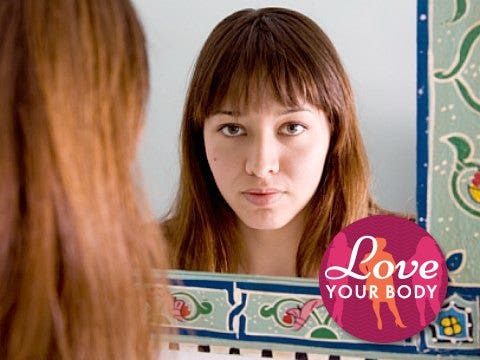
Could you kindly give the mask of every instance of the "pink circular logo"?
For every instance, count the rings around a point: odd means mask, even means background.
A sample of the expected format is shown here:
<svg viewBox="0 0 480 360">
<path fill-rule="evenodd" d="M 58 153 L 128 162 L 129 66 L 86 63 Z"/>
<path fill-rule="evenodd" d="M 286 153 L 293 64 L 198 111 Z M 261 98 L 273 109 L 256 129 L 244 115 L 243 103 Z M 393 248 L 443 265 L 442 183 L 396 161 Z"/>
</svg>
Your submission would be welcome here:
<svg viewBox="0 0 480 360">
<path fill-rule="evenodd" d="M 339 326 L 352 335 L 368 341 L 383 343 L 401 341 L 416 334 L 432 322 L 440 310 L 442 303 L 446 296 L 448 277 L 445 259 L 435 240 L 424 230 L 413 222 L 400 217 L 379 215 L 362 219 L 346 227 L 334 237 L 322 260 L 319 276 L 320 291 L 325 305 L 329 313 Z"/>
</svg>

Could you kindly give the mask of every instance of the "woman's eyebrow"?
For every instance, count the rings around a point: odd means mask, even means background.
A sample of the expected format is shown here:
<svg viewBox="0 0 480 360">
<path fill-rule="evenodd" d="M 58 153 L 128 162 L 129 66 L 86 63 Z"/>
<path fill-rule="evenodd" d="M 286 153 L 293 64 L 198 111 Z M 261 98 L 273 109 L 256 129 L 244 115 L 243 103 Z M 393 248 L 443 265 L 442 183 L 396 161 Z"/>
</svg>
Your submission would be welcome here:
<svg viewBox="0 0 480 360">
<path fill-rule="evenodd" d="M 218 115 L 225 115 L 229 116 L 236 117 L 240 116 L 240 113 L 236 111 L 226 110 L 216 110 L 218 111 L 214 111 L 211 116 Z"/>
<path fill-rule="evenodd" d="M 311 113 L 312 111 L 313 110 L 308 107 L 303 107 L 299 106 L 301 107 L 297 107 L 287 108 L 283 109 L 278 112 L 277 116 L 281 116 L 293 113 L 305 111 Z M 242 116 L 241 112 L 232 110 L 225 110 L 221 109 L 213 112 L 212 112 L 211 116 L 220 115 L 224 115 L 234 117 L 240 117 Z"/>
<path fill-rule="evenodd" d="M 281 115 L 285 115 L 297 112 L 301 112 L 304 111 L 308 112 L 312 112 L 312 110 L 310 108 L 306 107 L 295 107 L 293 108 L 288 108 L 284 110 L 283 110 L 278 114 Z"/>
</svg>

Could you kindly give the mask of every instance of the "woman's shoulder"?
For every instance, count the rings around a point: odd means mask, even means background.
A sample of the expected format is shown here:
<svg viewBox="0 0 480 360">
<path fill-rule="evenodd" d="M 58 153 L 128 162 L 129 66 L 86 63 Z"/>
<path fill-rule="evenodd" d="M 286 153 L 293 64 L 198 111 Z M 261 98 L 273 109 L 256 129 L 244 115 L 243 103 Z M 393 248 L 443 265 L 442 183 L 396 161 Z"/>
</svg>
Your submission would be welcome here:
<svg viewBox="0 0 480 360">
<path fill-rule="evenodd" d="M 171 218 L 162 218 L 156 220 L 156 224 L 159 228 L 165 238 L 169 244 L 172 240 L 173 242 L 174 233 L 173 229 L 175 228 L 175 219 Z"/>
<path fill-rule="evenodd" d="M 415 215 L 410 213 L 397 211 L 393 211 L 380 207 L 377 203 L 370 199 L 369 204 L 369 209 L 368 214 L 369 216 L 376 215 L 388 215 L 400 217 L 404 218 L 410 220 L 408 221 L 416 222 L 416 217 Z"/>
</svg>

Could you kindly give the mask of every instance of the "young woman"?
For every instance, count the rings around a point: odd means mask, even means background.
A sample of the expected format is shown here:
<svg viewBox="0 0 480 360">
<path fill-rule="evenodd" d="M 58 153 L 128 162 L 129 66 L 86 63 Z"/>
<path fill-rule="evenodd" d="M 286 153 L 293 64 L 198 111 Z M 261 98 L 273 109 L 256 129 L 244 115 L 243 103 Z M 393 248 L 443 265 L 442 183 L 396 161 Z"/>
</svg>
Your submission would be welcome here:
<svg viewBox="0 0 480 360">
<path fill-rule="evenodd" d="M 351 222 L 378 211 L 369 194 L 369 168 L 358 125 L 352 91 L 345 71 L 334 47 L 323 31 L 309 18 L 295 11 L 278 8 L 266 8 L 257 10 L 248 9 L 236 12 L 219 23 L 208 37 L 197 60 L 186 99 L 181 134 L 182 158 L 180 184 L 177 201 L 165 225 L 175 266 L 180 269 L 292 276 L 315 276 L 325 249 L 332 237 Z"/>
<path fill-rule="evenodd" d="M 158 231 L 146 224 L 145 203 L 139 204 L 139 192 L 132 178 L 132 167 L 148 90 L 148 73 L 144 34 L 129 0 L 2 0 L 0 7 L 0 215 L 0 359 L 144 359 L 154 355 L 150 323 L 157 312 L 157 305 L 146 285 L 150 278 L 151 269 L 161 264 Z M 148 316 L 145 308 L 148 301 L 151 309 Z"/>
</svg>

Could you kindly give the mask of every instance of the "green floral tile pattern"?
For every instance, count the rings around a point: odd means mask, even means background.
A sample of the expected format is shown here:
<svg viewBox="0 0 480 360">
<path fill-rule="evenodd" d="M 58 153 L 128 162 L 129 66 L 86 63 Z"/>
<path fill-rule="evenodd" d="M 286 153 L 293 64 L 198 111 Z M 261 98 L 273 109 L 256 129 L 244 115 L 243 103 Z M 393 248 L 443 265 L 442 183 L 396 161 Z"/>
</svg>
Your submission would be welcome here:
<svg viewBox="0 0 480 360">
<path fill-rule="evenodd" d="M 462 264 L 450 274 L 451 282 L 457 284 L 480 284 L 480 278 L 480 2 L 455 0 L 435 1 L 430 0 L 429 5 L 430 36 L 429 93 L 430 106 L 429 127 L 429 175 L 427 229 L 439 242 L 447 258 L 450 254 L 460 252 L 464 254 Z"/>
<path fill-rule="evenodd" d="M 447 298 L 437 318 L 420 334 L 401 342 L 386 344 L 375 344 L 363 341 L 346 333 L 335 323 L 326 310 L 320 295 L 317 281 L 312 279 L 266 277 L 179 271 L 171 271 L 168 275 L 171 281 L 170 289 L 174 300 L 170 325 L 180 333 L 171 340 L 202 345 L 218 345 L 242 348 L 273 349 L 278 350 L 328 354 L 340 354 L 384 358 L 402 354 L 406 357 L 416 358 L 420 354 L 428 354 L 434 356 L 444 354 L 471 355 L 480 356 L 479 305 L 480 287 L 449 287 Z"/>
</svg>

